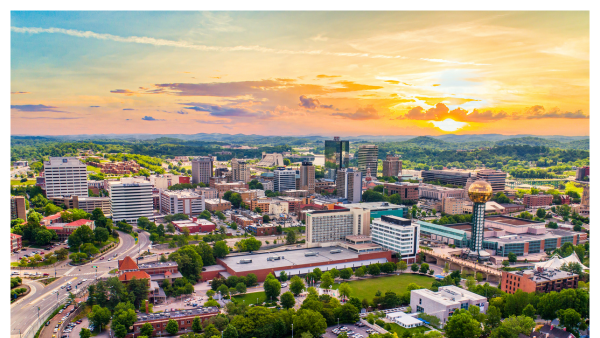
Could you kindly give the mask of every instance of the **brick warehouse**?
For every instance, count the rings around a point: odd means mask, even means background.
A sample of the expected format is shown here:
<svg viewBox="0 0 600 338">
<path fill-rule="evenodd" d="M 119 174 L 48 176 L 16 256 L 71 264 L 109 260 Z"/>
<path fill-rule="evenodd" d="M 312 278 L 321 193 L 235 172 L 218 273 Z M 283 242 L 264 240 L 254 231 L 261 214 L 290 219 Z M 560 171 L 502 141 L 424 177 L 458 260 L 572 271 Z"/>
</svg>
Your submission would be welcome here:
<svg viewBox="0 0 600 338">
<path fill-rule="evenodd" d="M 138 314 L 136 321 L 133 325 L 133 333 L 128 333 L 126 338 L 133 338 L 136 334 L 140 336 L 141 327 L 146 323 L 152 324 L 154 331 L 154 335 L 169 335 L 166 331 L 167 322 L 172 319 L 176 321 L 179 327 L 179 331 L 178 334 L 192 332 L 192 324 L 195 317 L 199 317 L 202 323 L 217 315 L 219 312 L 218 308 L 214 307 L 205 308 L 201 307 L 196 309 L 167 312 L 152 314 Z"/>
<path fill-rule="evenodd" d="M 393 251 L 382 251 L 366 253 L 358 253 L 346 248 L 338 247 L 315 247 L 317 248 L 292 250 L 273 253 L 265 253 L 230 256 L 221 259 L 217 259 L 217 263 L 224 267 L 228 274 L 240 277 L 252 273 L 256 275 L 259 282 L 264 281 L 269 272 L 278 277 L 281 271 L 285 271 L 290 277 L 294 275 L 304 275 L 318 267 L 324 272 L 334 268 L 341 269 L 349 267 L 353 269 L 365 265 L 395 261 L 392 257 Z"/>
</svg>

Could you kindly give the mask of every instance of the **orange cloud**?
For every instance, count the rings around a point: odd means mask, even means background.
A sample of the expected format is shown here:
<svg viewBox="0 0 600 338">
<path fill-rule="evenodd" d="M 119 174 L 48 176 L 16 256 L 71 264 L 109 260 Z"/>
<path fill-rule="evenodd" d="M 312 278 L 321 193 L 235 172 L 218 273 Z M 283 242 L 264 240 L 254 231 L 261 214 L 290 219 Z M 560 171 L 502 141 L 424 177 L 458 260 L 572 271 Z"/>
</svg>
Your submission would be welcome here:
<svg viewBox="0 0 600 338">
<path fill-rule="evenodd" d="M 474 101 L 479 101 L 481 100 L 463 98 L 445 97 L 432 97 L 416 96 L 416 98 L 423 101 L 428 105 L 434 105 L 438 103 L 445 102 L 446 102 L 450 105 L 458 105 Z"/>
</svg>

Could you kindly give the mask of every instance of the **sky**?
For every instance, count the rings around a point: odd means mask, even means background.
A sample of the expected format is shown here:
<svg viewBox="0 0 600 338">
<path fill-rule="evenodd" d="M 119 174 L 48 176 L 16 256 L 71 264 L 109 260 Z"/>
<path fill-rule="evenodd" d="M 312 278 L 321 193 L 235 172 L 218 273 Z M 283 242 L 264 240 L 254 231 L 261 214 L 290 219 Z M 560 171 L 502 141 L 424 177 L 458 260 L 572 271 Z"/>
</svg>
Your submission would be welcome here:
<svg viewBox="0 0 600 338">
<path fill-rule="evenodd" d="M 17 135 L 128 134 L 136 133 L 175 134 L 215 133 L 277 135 L 404 135 L 479 134 L 589 135 L 589 12 L 421 12 L 415 11 L 357 12 L 31 12 L 14 11 L 11 15 L 11 134 Z"/>
</svg>

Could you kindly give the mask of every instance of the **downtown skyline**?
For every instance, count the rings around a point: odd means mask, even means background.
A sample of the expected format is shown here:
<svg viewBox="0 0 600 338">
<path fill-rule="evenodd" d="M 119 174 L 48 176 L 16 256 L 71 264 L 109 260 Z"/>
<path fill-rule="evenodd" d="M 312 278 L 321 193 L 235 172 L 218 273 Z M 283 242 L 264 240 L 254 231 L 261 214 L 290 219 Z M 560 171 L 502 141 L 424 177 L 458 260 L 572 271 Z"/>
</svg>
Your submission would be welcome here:
<svg viewBox="0 0 600 338">
<path fill-rule="evenodd" d="M 589 136 L 589 12 L 393 12 L 11 12 L 11 133 L 33 135 L 116 134 L 184 134 L 207 133 L 281 135 L 366 135 L 517 134 Z"/>
</svg>

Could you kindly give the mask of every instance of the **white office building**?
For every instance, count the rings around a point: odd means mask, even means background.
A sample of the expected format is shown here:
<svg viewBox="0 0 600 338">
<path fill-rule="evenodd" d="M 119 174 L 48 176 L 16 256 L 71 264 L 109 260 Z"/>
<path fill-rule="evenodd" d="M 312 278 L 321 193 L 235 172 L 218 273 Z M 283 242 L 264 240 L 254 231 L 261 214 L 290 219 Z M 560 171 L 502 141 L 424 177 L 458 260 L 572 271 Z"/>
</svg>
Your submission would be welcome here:
<svg viewBox="0 0 600 338">
<path fill-rule="evenodd" d="M 205 210 L 204 196 L 190 190 L 162 190 L 160 194 L 160 211 L 169 214 L 185 214 L 189 216 L 197 216 Z"/>
<path fill-rule="evenodd" d="M 278 192 L 282 192 L 288 190 L 296 190 L 296 170 L 287 170 L 282 167 L 274 170 L 274 182 L 273 180 L 274 187 L 274 191 Z"/>
<path fill-rule="evenodd" d="M 323 246 L 330 246 L 335 245 L 346 240 L 346 236 L 368 236 L 370 233 L 369 227 L 370 219 L 370 214 L 369 209 L 354 207 L 347 209 L 319 210 L 308 211 L 306 215 L 306 241 L 308 247 Z"/>
<path fill-rule="evenodd" d="M 109 194 L 110 198 L 112 219 L 116 222 L 124 219 L 128 222 L 136 222 L 139 217 L 146 217 L 151 218 L 153 215 L 153 201 L 152 184 L 148 181 L 142 179 L 132 178 L 123 178 L 119 181 L 109 182 Z"/>
<path fill-rule="evenodd" d="M 376 218 L 372 221 L 371 228 L 372 242 L 381 246 L 400 255 L 399 259 L 401 259 L 409 263 L 415 263 L 418 248 L 420 233 L 420 227 L 418 223 L 413 223 L 408 219 L 396 216 L 386 215 L 382 215 L 381 218 Z"/>
<path fill-rule="evenodd" d="M 449 318 L 454 312 L 460 309 L 467 309 L 471 305 L 479 307 L 481 313 L 486 313 L 489 304 L 486 297 L 474 293 L 452 285 L 439 287 L 438 292 L 435 292 L 428 289 L 424 289 L 412 290 L 410 304 L 411 309 L 419 313 L 424 313 L 438 317 L 443 325 Z"/>
<path fill-rule="evenodd" d="M 87 166 L 76 158 L 72 157 L 50 157 L 49 160 L 44 162 L 44 169 L 46 193 L 47 198 L 66 196 L 88 197 Z"/>
</svg>

